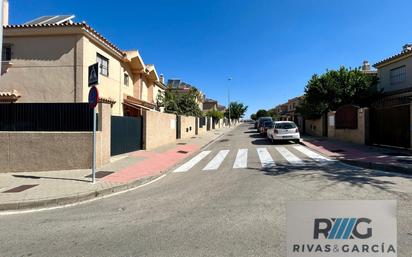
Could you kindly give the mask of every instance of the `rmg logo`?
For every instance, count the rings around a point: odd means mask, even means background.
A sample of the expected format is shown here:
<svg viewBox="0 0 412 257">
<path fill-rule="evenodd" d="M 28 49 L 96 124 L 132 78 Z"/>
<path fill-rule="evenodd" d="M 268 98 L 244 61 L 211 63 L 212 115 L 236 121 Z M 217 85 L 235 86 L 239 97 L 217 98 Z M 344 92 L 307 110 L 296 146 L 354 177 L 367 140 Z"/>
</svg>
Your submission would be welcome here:
<svg viewBox="0 0 412 257">
<path fill-rule="evenodd" d="M 324 218 L 314 219 L 314 239 L 319 239 L 319 235 L 323 235 L 324 239 L 345 239 L 366 239 L 372 237 L 372 227 L 368 226 L 371 222 L 371 220 L 367 218 L 334 218 L 328 219 Z"/>
</svg>

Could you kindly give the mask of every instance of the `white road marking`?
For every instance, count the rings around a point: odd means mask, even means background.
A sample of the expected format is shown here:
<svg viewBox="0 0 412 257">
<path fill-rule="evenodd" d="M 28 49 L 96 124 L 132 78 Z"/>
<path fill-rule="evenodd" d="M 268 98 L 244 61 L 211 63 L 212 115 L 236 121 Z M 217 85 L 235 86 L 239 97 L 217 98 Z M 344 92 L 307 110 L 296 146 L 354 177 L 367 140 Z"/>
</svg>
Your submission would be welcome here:
<svg viewBox="0 0 412 257">
<path fill-rule="evenodd" d="M 214 170 L 218 169 L 226 157 L 229 152 L 229 150 L 220 150 L 217 155 L 211 160 L 203 170 Z"/>
<path fill-rule="evenodd" d="M 302 160 L 288 150 L 284 147 L 283 146 L 279 146 L 274 148 L 291 164 L 294 165 L 303 165 L 304 163 Z"/>
<path fill-rule="evenodd" d="M 197 155 L 190 160 L 173 171 L 174 172 L 185 172 L 189 170 L 193 167 L 209 154 L 212 151 L 203 151 Z"/>
<path fill-rule="evenodd" d="M 301 146 L 294 146 L 294 148 L 301 152 L 310 158 L 315 160 L 316 161 L 322 162 L 331 161 L 331 159 L 325 157 L 310 150 L 305 147 Z"/>
<path fill-rule="evenodd" d="M 237 153 L 237 154 L 233 167 L 233 169 L 243 168 L 247 168 L 247 167 L 248 149 L 239 149 Z"/>
<path fill-rule="evenodd" d="M 257 148 L 257 152 L 263 168 L 270 168 L 276 166 L 276 165 L 269 153 L 267 149 L 265 148 Z"/>
</svg>

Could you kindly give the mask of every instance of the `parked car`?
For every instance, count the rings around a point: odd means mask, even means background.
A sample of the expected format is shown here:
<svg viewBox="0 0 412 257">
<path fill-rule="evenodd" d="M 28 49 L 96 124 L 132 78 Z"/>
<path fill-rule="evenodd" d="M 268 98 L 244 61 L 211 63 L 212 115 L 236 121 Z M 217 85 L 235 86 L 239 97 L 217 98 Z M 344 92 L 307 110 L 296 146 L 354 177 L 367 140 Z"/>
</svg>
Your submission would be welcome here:
<svg viewBox="0 0 412 257">
<path fill-rule="evenodd" d="M 273 121 L 271 117 L 261 117 L 258 119 L 257 128 L 257 132 L 260 133 L 260 127 L 263 126 L 263 122 L 266 121 Z"/>
<path fill-rule="evenodd" d="M 267 134 L 267 130 L 270 128 L 273 128 L 274 126 L 274 125 L 273 121 L 269 120 L 265 120 L 267 121 L 264 121 L 262 126 L 260 128 L 260 134 L 265 135 Z"/>
<path fill-rule="evenodd" d="M 291 121 L 278 121 L 276 122 L 275 122 L 273 127 L 268 129 L 267 132 L 267 136 L 272 142 L 277 141 L 283 140 L 294 141 L 295 143 L 299 143 L 300 141 L 300 135 L 299 130 L 295 123 Z"/>
<path fill-rule="evenodd" d="M 257 119 L 254 123 L 254 127 L 256 130 L 258 125 L 258 121 Z"/>
</svg>

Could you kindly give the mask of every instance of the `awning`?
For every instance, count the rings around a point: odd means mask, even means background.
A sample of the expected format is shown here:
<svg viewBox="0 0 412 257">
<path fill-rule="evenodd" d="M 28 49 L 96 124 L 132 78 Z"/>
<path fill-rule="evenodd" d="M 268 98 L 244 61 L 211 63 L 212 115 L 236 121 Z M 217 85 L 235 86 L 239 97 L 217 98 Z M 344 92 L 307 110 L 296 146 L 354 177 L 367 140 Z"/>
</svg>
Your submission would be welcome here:
<svg viewBox="0 0 412 257">
<path fill-rule="evenodd" d="M 135 98 L 131 96 L 126 96 L 123 103 L 125 105 L 133 108 L 149 110 L 154 110 L 156 107 L 156 105 L 139 99 Z"/>
</svg>

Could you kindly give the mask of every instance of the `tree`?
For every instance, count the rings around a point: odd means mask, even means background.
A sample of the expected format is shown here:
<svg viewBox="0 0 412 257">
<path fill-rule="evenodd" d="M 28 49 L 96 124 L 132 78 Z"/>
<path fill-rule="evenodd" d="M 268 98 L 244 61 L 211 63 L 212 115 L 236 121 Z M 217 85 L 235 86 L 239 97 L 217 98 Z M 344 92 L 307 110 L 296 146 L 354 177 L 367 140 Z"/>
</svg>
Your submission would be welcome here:
<svg viewBox="0 0 412 257">
<path fill-rule="evenodd" d="M 164 111 L 167 113 L 171 113 L 178 114 L 179 112 L 178 104 L 177 103 L 176 94 L 169 88 L 163 93 L 165 94 L 158 94 L 157 98 L 157 102 L 159 107 L 164 107 Z"/>
<path fill-rule="evenodd" d="M 259 119 L 261 117 L 266 117 L 268 116 L 268 112 L 266 110 L 262 109 L 261 109 L 259 110 L 258 110 L 256 114 L 256 118 Z"/>
<path fill-rule="evenodd" d="M 223 118 L 224 117 L 224 113 L 218 110 L 210 110 L 206 112 L 206 116 L 208 117 L 212 117 L 214 121 L 217 121 Z"/>
<path fill-rule="evenodd" d="M 229 106 L 225 113 L 225 116 L 229 118 L 229 109 L 230 111 L 230 118 L 233 119 L 237 120 L 243 117 L 248 108 L 248 106 L 246 106 L 242 103 L 236 102 L 231 102 L 229 105 Z"/>
<path fill-rule="evenodd" d="M 198 92 L 199 91 L 191 89 L 188 93 L 180 94 L 177 98 L 177 104 L 179 111 L 179 115 L 193 116 L 197 117 L 201 117 L 204 115 L 203 114 L 198 105 L 196 101 Z"/>
<path fill-rule="evenodd" d="M 305 88 L 305 92 L 304 99 L 297 108 L 297 111 L 305 117 L 310 119 L 317 118 L 331 110 L 335 110 L 342 105 L 351 104 L 362 106 L 367 106 L 376 97 L 377 93 L 372 90 L 377 85 L 377 77 L 364 73 L 357 69 L 348 69 L 342 66 L 339 70 L 329 70 L 325 73 L 321 75 L 314 74 Z"/>
<path fill-rule="evenodd" d="M 250 118 L 253 120 L 257 120 L 257 118 L 256 114 L 251 114 Z"/>
<path fill-rule="evenodd" d="M 157 100 L 159 107 L 164 107 L 166 113 L 173 113 L 179 115 L 193 116 L 202 118 L 203 114 L 198 105 L 196 100 L 199 96 L 199 92 L 196 88 L 192 88 L 186 93 L 177 93 L 172 87 L 166 88 L 165 95 L 159 94 Z"/>
<path fill-rule="evenodd" d="M 271 108 L 273 109 L 269 109 L 267 112 L 269 117 L 272 117 L 273 120 L 275 120 L 280 116 L 275 108 Z"/>
</svg>

